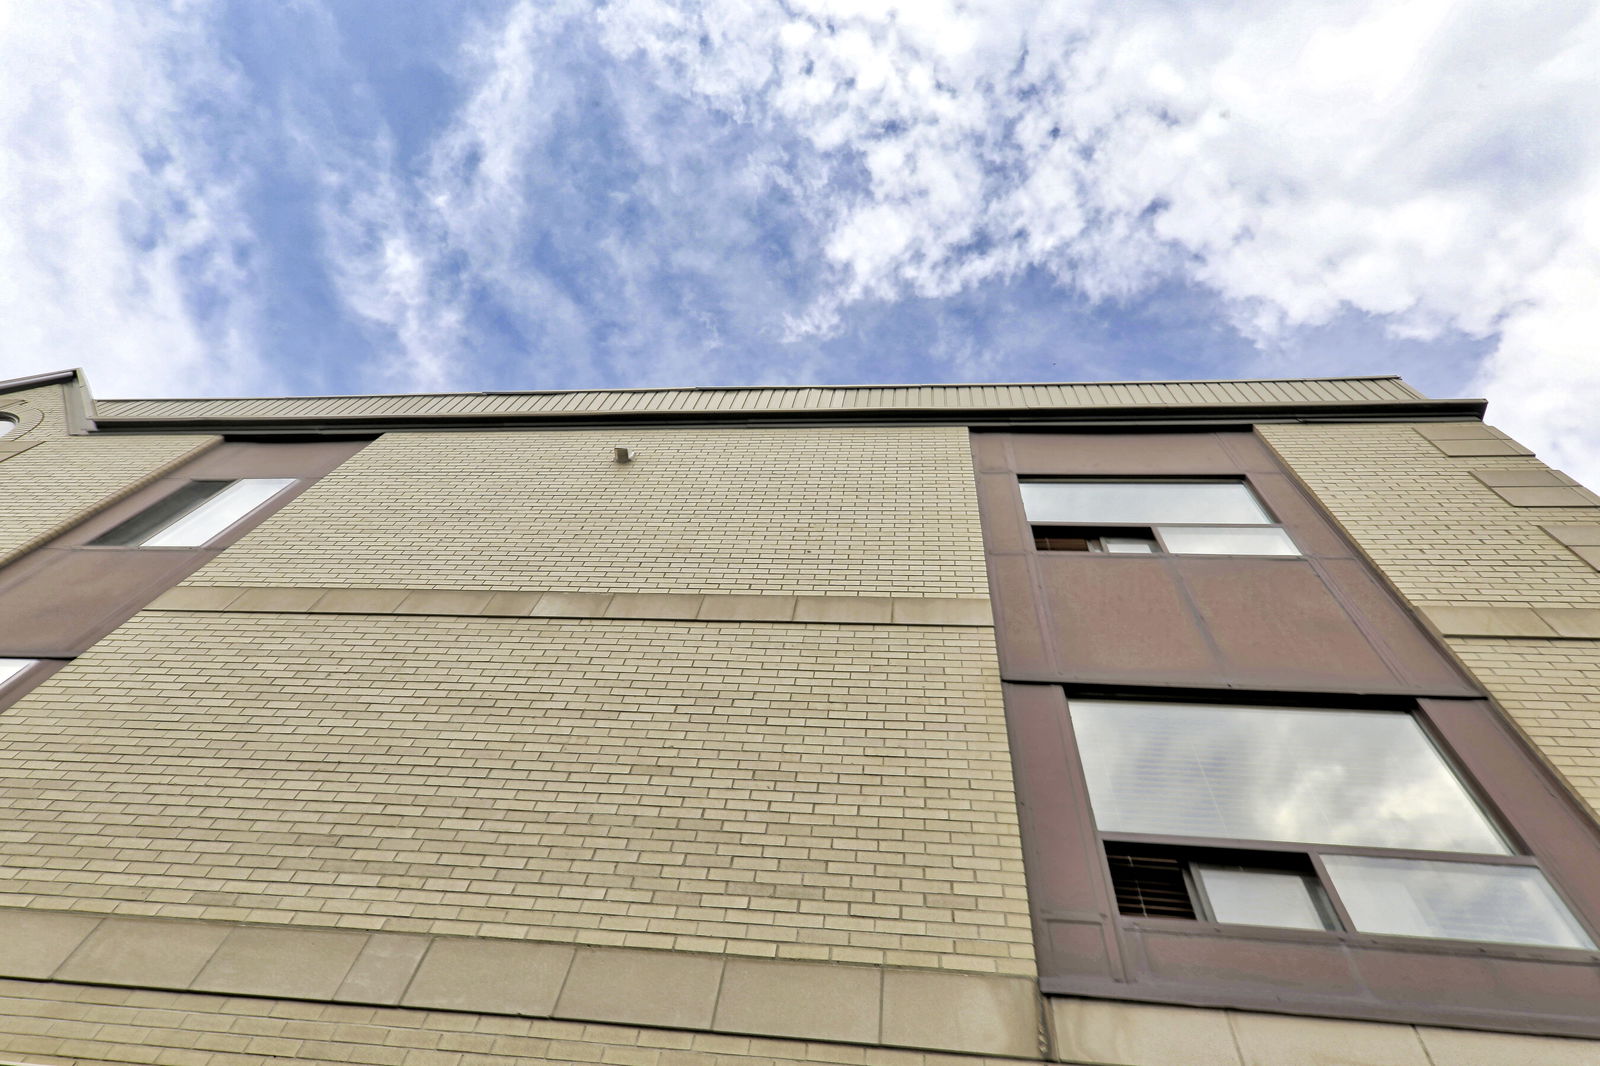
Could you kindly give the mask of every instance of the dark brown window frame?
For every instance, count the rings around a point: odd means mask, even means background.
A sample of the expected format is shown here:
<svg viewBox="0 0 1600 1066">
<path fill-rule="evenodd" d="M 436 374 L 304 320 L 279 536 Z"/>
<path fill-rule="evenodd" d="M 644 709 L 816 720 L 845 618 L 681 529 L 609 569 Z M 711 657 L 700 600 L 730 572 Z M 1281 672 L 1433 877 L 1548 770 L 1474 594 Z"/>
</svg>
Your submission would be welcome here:
<svg viewBox="0 0 1600 1066">
<path fill-rule="evenodd" d="M 1101 834 L 1094 822 L 1066 703 L 1070 697 L 1409 710 L 1519 853 L 1507 856 L 1418 854 L 1431 859 L 1538 866 L 1592 938 L 1600 924 L 1600 832 L 1582 804 L 1455 663 L 1461 683 L 1447 683 L 1437 671 L 1395 686 L 1265 685 L 1250 689 L 1171 679 L 1098 678 L 1052 666 L 1030 651 L 1006 665 L 1006 627 L 1001 625 L 1002 669 L 1043 992 L 1056 994 L 1591 1037 L 1600 1036 L 1600 952 L 1327 930 L 1304 930 L 1214 923 L 1200 919 L 1122 916 L 1116 905 L 1104 842 L 1126 834 Z M 1041 469 L 1040 461 L 1011 459 L 1010 432 L 973 435 L 992 579 L 1003 560 L 1064 554 L 1033 549 L 1017 480 L 1176 480 L 1156 440 L 1139 444 L 1144 459 L 1109 471 L 1100 452 L 1095 470 Z M 1292 476 L 1309 512 L 1325 527 L 1309 542 L 1255 482 L 1258 475 L 1287 475 L 1278 460 L 1245 457 L 1235 466 L 1193 480 L 1244 480 L 1305 553 L 1309 564 L 1331 537 L 1349 543 Z M 1029 616 L 1050 627 L 1050 608 L 1023 609 L 1033 592 L 1012 577 L 995 588 L 996 600 L 1016 612 L 1010 631 L 1026 641 Z M 1250 851 L 1252 842 L 1171 838 L 1180 847 L 1215 845 Z M 1394 602 L 1397 594 L 1351 545 L 1349 551 Z M 1276 842 L 1253 842 L 1262 854 L 1314 851 Z M 1302 561 L 1298 556 L 1246 557 L 1255 568 Z M 1417 636 L 1454 664 L 1438 640 L 1412 620 Z M 1058 434 L 1064 451 L 1102 433 Z M 1093 565 L 1151 556 L 1107 554 L 1082 563 Z M 1354 853 L 1405 857 L 1394 849 L 1351 849 Z M 1038 441 L 1018 453 L 1047 454 Z M 1123 441 L 1135 435 L 1109 431 Z"/>
<path fill-rule="evenodd" d="M 1511 850 L 1506 853 L 1491 853 L 1327 844 L 1303 841 L 1169 835 L 1098 830 L 1101 843 L 1157 846 L 1172 851 L 1257 853 L 1264 857 L 1305 857 L 1343 928 L 1324 931 L 1335 939 L 1352 936 L 1390 942 L 1429 944 L 1443 942 L 1477 945 L 1490 954 L 1509 951 L 1514 957 L 1524 957 L 1531 951 L 1559 960 L 1581 958 L 1600 962 L 1600 949 L 1568 948 L 1480 941 L 1465 941 L 1361 932 L 1341 902 L 1340 895 L 1323 865 L 1323 855 L 1346 855 L 1479 865 L 1517 866 L 1545 871 L 1545 865 L 1531 850 L 1494 797 L 1467 770 L 1439 734 L 1436 725 L 1422 708 L 1366 707 L 1356 709 L 1408 714 L 1422 729 L 1471 798 L 1483 810 Z M 1600 946 L 1600 928 L 1592 916 L 1586 917 L 1557 881 L 1547 876 L 1552 888 L 1593 942 Z M 1252 693 L 1241 700 L 1234 694 L 1218 702 L 1228 706 L 1255 705 L 1297 709 L 1294 704 L 1265 703 L 1280 693 Z M 1085 804 L 1090 802 L 1074 731 L 1072 755 L 1078 760 L 1074 775 L 1085 784 Z M 1067 695 L 1069 730 L 1072 697 Z M 1214 923 L 1235 929 L 1240 923 Z M 1204 706 L 1203 702 L 1185 701 L 1185 705 Z M 1273 928 L 1247 925 L 1243 928 Z"/>
</svg>

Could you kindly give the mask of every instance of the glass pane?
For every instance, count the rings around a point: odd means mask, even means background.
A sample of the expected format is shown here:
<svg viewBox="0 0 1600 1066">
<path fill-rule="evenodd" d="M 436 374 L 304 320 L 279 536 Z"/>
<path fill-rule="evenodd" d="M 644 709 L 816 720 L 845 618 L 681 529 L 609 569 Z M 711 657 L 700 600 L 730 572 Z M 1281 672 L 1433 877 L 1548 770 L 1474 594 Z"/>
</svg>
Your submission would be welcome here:
<svg viewBox="0 0 1600 1066">
<path fill-rule="evenodd" d="M 1109 553 L 1154 553 L 1156 544 L 1149 540 L 1133 537 L 1101 537 L 1101 544 L 1104 550 Z"/>
<path fill-rule="evenodd" d="M 1333 885 L 1357 929 L 1362 932 L 1592 949 L 1594 945 L 1538 870 L 1528 867 L 1378 858 L 1362 856 L 1326 855 L 1322 858 Z"/>
<path fill-rule="evenodd" d="M 1023 482 L 1020 489 L 1029 522 L 1162 524 L 1169 523 L 1270 524 L 1271 520 L 1246 486 L 1237 482 L 1168 482 L 1146 481 L 1122 482 L 1085 481 L 1079 482 Z"/>
<path fill-rule="evenodd" d="M 1103 831 L 1234 839 L 1505 854 L 1509 849 L 1412 717 L 1406 713 L 1083 701 L 1072 701 L 1071 709 L 1097 823 Z"/>
<path fill-rule="evenodd" d="M 1275 527 L 1250 528 L 1189 526 L 1185 527 L 1169 527 L 1159 529 L 1168 552 L 1184 554 L 1254 555 L 1275 555 L 1292 556 L 1300 554 L 1293 542 L 1283 530 Z"/>
<path fill-rule="evenodd" d="M 0 416 L 0 437 L 4 437 L 17 428 L 18 422 L 9 417 Z"/>
<path fill-rule="evenodd" d="M 0 658 L 0 686 L 39 661 L 34 659 Z"/>
<path fill-rule="evenodd" d="M 1326 929 L 1327 925 L 1304 876 L 1291 872 L 1231 867 L 1196 865 L 1194 869 L 1204 891 L 1214 919 L 1219 922 L 1308 929 Z"/>
<path fill-rule="evenodd" d="M 144 547 L 196 547 L 204 544 L 273 496 L 294 483 L 295 479 L 245 479 L 233 482 L 196 508 L 141 542 Z"/>
<path fill-rule="evenodd" d="M 198 480 L 185 483 L 176 490 L 90 542 L 94 545 L 133 545 L 141 543 L 148 534 L 165 526 L 176 518 L 188 512 L 204 501 L 228 488 L 233 482 L 222 480 Z"/>
</svg>

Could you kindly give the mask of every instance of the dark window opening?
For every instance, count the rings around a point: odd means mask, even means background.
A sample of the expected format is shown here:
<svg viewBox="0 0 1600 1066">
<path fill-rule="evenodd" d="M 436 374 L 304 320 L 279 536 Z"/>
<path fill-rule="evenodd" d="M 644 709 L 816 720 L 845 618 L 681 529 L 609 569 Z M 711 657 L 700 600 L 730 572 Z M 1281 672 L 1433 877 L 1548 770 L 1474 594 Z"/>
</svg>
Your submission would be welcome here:
<svg viewBox="0 0 1600 1066">
<path fill-rule="evenodd" d="M 1149 527 L 1033 526 L 1034 544 L 1037 550 L 1124 553 L 1152 553 L 1160 550 L 1153 530 Z"/>
<path fill-rule="evenodd" d="M 1193 919 L 1197 917 L 1183 861 L 1169 850 L 1141 849 L 1136 846 L 1107 843 L 1106 852 L 1119 913 L 1127 916 Z"/>
</svg>

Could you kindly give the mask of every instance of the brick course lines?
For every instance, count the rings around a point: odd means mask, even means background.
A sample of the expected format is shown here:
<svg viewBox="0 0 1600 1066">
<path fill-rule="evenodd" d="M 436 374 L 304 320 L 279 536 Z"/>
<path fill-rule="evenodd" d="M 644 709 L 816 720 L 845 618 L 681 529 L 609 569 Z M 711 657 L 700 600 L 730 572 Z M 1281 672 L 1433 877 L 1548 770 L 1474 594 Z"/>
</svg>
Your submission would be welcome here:
<svg viewBox="0 0 1600 1066">
<path fill-rule="evenodd" d="M 17 906 L 489 936 L 1031 974 L 1031 941 L 991 633 L 977 628 L 283 615 L 149 613 L 138 616 L 0 716 L 0 797 L 9 813 L 0 846 L 10 876 L 0 902 Z"/>
<path fill-rule="evenodd" d="M 1600 641 L 1454 638 L 1451 647 L 1495 695 L 1594 812 L 1600 816 Z"/>
<path fill-rule="evenodd" d="M 987 591 L 966 430 L 948 428 L 648 429 L 390 434 L 375 442 L 189 580 L 190 585 L 395 587 L 593 592 L 785 593 L 809 595 L 983 596 Z M 616 445 L 635 449 L 636 461 L 620 466 L 611 460 Z"/>
<path fill-rule="evenodd" d="M 1600 606 L 1600 574 L 1540 528 L 1541 523 L 1577 523 L 1593 512 L 1580 507 L 1514 507 L 1472 475 L 1474 470 L 1547 469 L 1532 456 L 1448 457 L 1406 423 L 1353 425 L 1263 425 L 1262 434 L 1399 589 L 1414 602 L 1454 606 L 1493 604 L 1555 607 Z"/>
<path fill-rule="evenodd" d="M 4 442 L 21 444 L 39 441 L 38 445 L 0 462 L 0 492 L 6 503 L 0 510 L 0 562 L 7 561 L 54 533 L 64 529 L 212 439 L 204 436 L 164 436 L 105 438 L 68 436 L 62 407 L 61 386 L 52 385 L 0 395 L 0 410 L 34 409 L 45 414 L 43 422 L 25 434 L 0 438 Z"/>
<path fill-rule="evenodd" d="M 999 1066 L 1024 1060 L 951 1055 L 812 1042 L 457 1013 L 361 1007 L 0 980 L 0 1061 L 20 1059 L 45 1066 L 286 1066 L 520 1066 L 550 1063 L 605 1063 L 614 1066 L 864 1066 Z"/>
</svg>

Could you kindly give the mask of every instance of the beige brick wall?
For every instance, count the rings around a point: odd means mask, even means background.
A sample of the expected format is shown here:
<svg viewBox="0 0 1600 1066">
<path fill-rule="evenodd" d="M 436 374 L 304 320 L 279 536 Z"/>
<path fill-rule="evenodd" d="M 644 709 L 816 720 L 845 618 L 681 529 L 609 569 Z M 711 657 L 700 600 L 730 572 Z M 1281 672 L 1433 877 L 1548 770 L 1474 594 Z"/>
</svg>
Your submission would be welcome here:
<svg viewBox="0 0 1600 1066">
<path fill-rule="evenodd" d="M 1448 457 L 1406 424 L 1345 426 L 1263 426 L 1262 433 L 1407 598 L 1420 605 L 1562 608 L 1600 606 L 1600 573 L 1542 530 L 1539 525 L 1596 521 L 1596 508 L 1513 507 L 1471 475 L 1473 469 L 1547 469 L 1534 457 Z M 1600 640 L 1495 639 L 1446 635 L 1447 642 L 1594 811 L 1600 814 Z"/>
<path fill-rule="evenodd" d="M 809 1063 L 843 1066 L 995 1066 L 1015 1060 L 854 1047 L 847 1045 L 444 1012 L 386 1009 L 0 980 L 0 1063 L 19 1060 L 46 1066 L 286 1066 L 291 1063 L 337 1066 L 510 1066 L 552 1063 L 603 1063 L 615 1066 L 774 1066 Z"/>
<path fill-rule="evenodd" d="M 10 814 L 0 846 L 10 876 L 0 903 L 105 912 L 426 931 L 1031 974 L 1031 943 L 991 632 L 985 628 L 216 614 L 145 611 L 0 717 L 0 799 Z"/>
<path fill-rule="evenodd" d="M 45 419 L 32 429 L 0 438 L 0 445 L 40 443 L 18 454 L 0 458 L 0 493 L 6 504 L 0 511 L 0 563 L 47 537 L 68 527 L 111 499 L 118 497 L 213 438 L 199 436 L 69 437 L 62 407 L 62 385 L 52 385 L 0 395 L 0 411 L 42 413 Z"/>
<path fill-rule="evenodd" d="M 1472 476 L 1471 470 L 1546 469 L 1536 458 L 1519 456 L 1448 457 L 1407 424 L 1361 424 L 1357 425 L 1263 425 L 1260 432 L 1405 595 L 1415 602 L 1446 605 L 1600 606 L 1600 573 L 1540 529 L 1539 524 L 1594 520 L 1588 508 L 1513 507 Z"/>
<path fill-rule="evenodd" d="M 190 584 L 529 589 L 580 592 L 664 592 L 959 596 L 987 594 L 966 431 L 960 428 L 848 428 L 601 430 L 391 434 L 369 446 L 191 580 Z M 613 446 L 632 446 L 639 457 L 625 466 L 612 462 Z"/>
<path fill-rule="evenodd" d="M 1596 814 L 1600 816 L 1600 641 L 1454 638 L 1448 643 L 1506 708 Z"/>
</svg>

